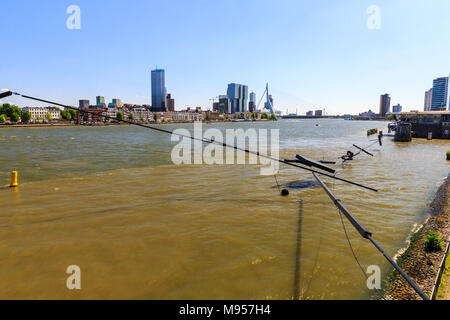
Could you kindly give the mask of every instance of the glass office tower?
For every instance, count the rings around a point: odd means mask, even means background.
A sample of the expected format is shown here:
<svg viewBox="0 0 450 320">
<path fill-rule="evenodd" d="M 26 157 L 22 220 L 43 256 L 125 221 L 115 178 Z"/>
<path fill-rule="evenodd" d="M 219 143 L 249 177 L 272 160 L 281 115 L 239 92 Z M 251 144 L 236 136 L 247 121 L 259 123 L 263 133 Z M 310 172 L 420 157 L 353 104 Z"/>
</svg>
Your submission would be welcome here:
<svg viewBox="0 0 450 320">
<path fill-rule="evenodd" d="M 227 96 L 230 101 L 231 105 L 231 113 L 240 113 L 247 112 L 248 110 L 248 86 L 233 83 L 228 85 Z"/>
<path fill-rule="evenodd" d="M 167 103 L 166 99 L 167 95 L 165 84 L 165 71 L 161 69 L 157 69 L 152 71 L 151 75 L 152 97 L 152 111 L 163 112 L 167 111 Z"/>
<path fill-rule="evenodd" d="M 432 99 L 431 106 L 431 111 L 438 111 L 447 110 L 448 88 L 448 82 L 449 78 L 447 77 L 440 77 L 442 78 L 438 78 L 433 81 Z"/>
</svg>

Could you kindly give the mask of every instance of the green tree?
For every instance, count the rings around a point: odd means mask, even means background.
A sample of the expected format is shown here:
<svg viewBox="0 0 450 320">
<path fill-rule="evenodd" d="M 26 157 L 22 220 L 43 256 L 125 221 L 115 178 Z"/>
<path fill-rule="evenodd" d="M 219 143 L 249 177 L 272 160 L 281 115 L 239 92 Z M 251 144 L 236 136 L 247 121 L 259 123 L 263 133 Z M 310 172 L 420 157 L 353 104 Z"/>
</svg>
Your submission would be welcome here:
<svg viewBox="0 0 450 320">
<path fill-rule="evenodd" d="M 133 113 L 130 113 L 128 117 L 129 120 L 132 121 L 134 120 L 134 116 Z"/>
<path fill-rule="evenodd" d="M 72 115 L 71 112 L 67 111 L 65 111 L 65 114 L 66 118 L 65 119 L 69 121 L 73 120 L 72 119 Z"/>
<path fill-rule="evenodd" d="M 4 114 L 0 114 L 0 124 L 4 124 L 6 122 L 6 118 Z"/>
<path fill-rule="evenodd" d="M 31 116 L 31 112 L 27 111 L 23 112 L 22 113 L 21 118 L 24 123 L 28 123 L 31 119 L 32 115 Z"/>
<path fill-rule="evenodd" d="M 117 112 L 116 117 L 119 121 L 122 121 L 124 118 L 123 112 L 119 112 L 121 111 Z"/>
<path fill-rule="evenodd" d="M 4 114 L 8 117 L 10 117 L 15 113 L 19 115 L 21 114 L 21 109 L 18 107 L 13 105 L 7 104 L 3 104 L 2 109 L 0 113 Z"/>
<path fill-rule="evenodd" d="M 158 115 L 155 113 L 153 116 L 154 121 L 156 122 L 158 119 Z"/>
<path fill-rule="evenodd" d="M 77 118 L 77 111 L 73 110 L 74 109 L 69 109 L 68 112 L 70 113 L 71 119 L 73 119 Z"/>
<path fill-rule="evenodd" d="M 269 117 L 267 113 L 263 113 L 261 117 L 261 119 L 269 119 Z"/>
<path fill-rule="evenodd" d="M 270 119 L 273 120 L 277 120 L 277 116 L 275 114 L 271 114 Z"/>
<path fill-rule="evenodd" d="M 50 112 L 47 112 L 45 116 L 45 119 L 49 122 L 51 122 L 52 118 L 52 116 Z"/>
<path fill-rule="evenodd" d="M 14 123 L 15 123 L 19 122 L 20 118 L 19 114 L 15 113 L 12 113 L 10 117 L 10 120 Z"/>
<path fill-rule="evenodd" d="M 6 110 L 10 107 L 10 105 L 6 103 L 1 106 L 0 107 L 0 114 L 6 114 Z"/>
</svg>

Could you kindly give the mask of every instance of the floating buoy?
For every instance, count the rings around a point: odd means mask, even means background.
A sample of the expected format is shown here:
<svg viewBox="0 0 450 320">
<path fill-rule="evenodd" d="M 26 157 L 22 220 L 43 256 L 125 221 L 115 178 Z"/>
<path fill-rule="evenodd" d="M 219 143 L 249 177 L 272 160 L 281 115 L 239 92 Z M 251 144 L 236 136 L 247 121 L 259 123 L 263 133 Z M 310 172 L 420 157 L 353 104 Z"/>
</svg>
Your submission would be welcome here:
<svg viewBox="0 0 450 320">
<path fill-rule="evenodd" d="M 10 187 L 13 188 L 18 187 L 18 175 L 17 171 L 13 171 L 11 177 L 11 182 Z"/>
<path fill-rule="evenodd" d="M 281 195 L 284 196 L 288 196 L 289 195 L 289 191 L 287 189 L 283 189 L 281 192 Z"/>
</svg>

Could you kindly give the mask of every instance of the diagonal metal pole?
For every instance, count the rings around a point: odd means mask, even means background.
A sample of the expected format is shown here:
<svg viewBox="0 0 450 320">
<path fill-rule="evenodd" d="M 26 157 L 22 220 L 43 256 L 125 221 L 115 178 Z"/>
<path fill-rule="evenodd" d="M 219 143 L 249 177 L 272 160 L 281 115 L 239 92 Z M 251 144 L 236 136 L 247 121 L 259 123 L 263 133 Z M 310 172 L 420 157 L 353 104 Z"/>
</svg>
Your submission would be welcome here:
<svg viewBox="0 0 450 320">
<path fill-rule="evenodd" d="M 363 238 L 370 240 L 373 245 L 379 250 L 388 261 L 401 275 L 409 284 L 423 300 L 431 300 L 417 285 L 401 268 L 386 252 L 372 237 L 372 233 L 363 225 L 359 222 L 357 218 L 344 206 L 341 200 L 337 199 L 333 193 L 329 189 L 321 179 L 313 172 L 314 177 L 320 184 L 327 194 L 331 199 L 339 210 L 342 212 Z"/>
</svg>

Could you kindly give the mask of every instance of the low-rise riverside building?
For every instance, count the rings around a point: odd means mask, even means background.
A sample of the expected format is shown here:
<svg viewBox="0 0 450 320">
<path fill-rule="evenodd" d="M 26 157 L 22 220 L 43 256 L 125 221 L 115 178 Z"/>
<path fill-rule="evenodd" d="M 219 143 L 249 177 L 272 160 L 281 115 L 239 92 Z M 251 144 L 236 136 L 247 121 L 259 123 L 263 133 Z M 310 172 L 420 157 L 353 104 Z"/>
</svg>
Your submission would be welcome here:
<svg viewBox="0 0 450 320">
<path fill-rule="evenodd" d="M 127 119 L 131 113 L 133 116 L 134 121 L 149 122 L 154 122 L 154 113 L 149 110 L 148 108 L 144 107 L 139 107 L 135 108 L 129 109 L 124 112 L 124 115 Z"/>
<path fill-rule="evenodd" d="M 107 109 L 107 110 L 106 114 L 109 118 L 106 119 L 106 122 L 110 122 L 115 121 L 110 118 L 115 118 L 116 118 L 119 110 L 117 107 L 118 106 L 109 106 Z"/>
<path fill-rule="evenodd" d="M 59 108 L 53 107 L 26 107 L 21 110 L 30 112 L 31 116 L 31 122 L 41 122 L 51 120 L 51 121 L 58 120 L 60 119 L 61 111 Z M 47 119 L 47 118 L 48 113 L 49 114 L 51 119 Z"/>
<path fill-rule="evenodd" d="M 203 121 L 204 118 L 202 113 L 192 112 L 174 112 L 169 115 L 167 115 L 169 119 L 170 119 L 175 122 L 186 122 L 199 121 Z"/>
<path fill-rule="evenodd" d="M 412 127 L 413 137 L 418 138 L 427 138 L 429 133 L 432 133 L 432 138 L 439 139 L 450 139 L 450 111 L 426 111 L 422 112 L 416 111 L 412 111 L 410 112 L 403 112 L 397 113 L 397 118 L 402 121 L 411 123 Z"/>
<path fill-rule="evenodd" d="M 89 109 L 89 113 L 82 113 L 81 117 L 80 117 L 82 122 L 89 123 L 102 123 L 107 122 L 106 117 L 108 110 L 107 108 L 101 108 L 97 106 L 90 106 Z"/>
</svg>

